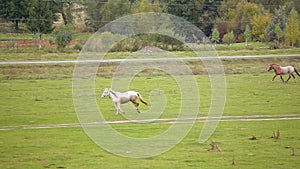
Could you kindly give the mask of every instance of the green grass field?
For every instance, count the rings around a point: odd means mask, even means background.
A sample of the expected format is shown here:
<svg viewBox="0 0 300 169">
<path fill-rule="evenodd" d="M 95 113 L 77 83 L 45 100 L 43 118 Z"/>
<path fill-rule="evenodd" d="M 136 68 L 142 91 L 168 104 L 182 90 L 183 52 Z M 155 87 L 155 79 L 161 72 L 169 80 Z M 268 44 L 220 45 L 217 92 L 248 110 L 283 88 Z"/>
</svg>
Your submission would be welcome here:
<svg viewBox="0 0 300 169">
<path fill-rule="evenodd" d="M 299 120 L 265 121 L 249 121 L 227 120 L 221 121 L 210 139 L 202 144 L 198 143 L 199 136 L 204 123 L 195 123 L 187 136 L 177 145 L 169 151 L 151 158 L 134 159 L 117 156 L 106 151 L 93 142 L 78 125 L 78 121 L 72 99 L 72 72 L 75 65 L 69 64 L 63 65 L 2 65 L 0 73 L 0 100 L 1 106 L 0 117 L 0 156 L 1 168 L 292 168 L 297 168 L 300 164 L 300 151 Z M 299 116 L 299 103 L 300 93 L 299 76 L 296 83 L 292 78 L 288 84 L 282 83 L 279 78 L 272 82 L 273 72 L 266 72 L 266 66 L 271 62 L 290 64 L 300 67 L 298 57 L 287 58 L 249 59 L 223 60 L 226 74 L 227 93 L 225 110 L 222 116 L 281 116 L 290 115 Z M 154 90 L 159 89 L 163 91 L 167 99 L 167 104 L 161 118 L 176 118 L 180 105 L 180 93 L 175 81 L 168 76 L 155 75 L 146 73 L 134 78 L 130 85 L 130 89 L 139 91 L 151 105 L 150 93 Z M 112 103 L 108 98 L 101 100 L 100 95 L 104 87 L 110 86 L 111 80 L 111 74 L 116 65 L 108 64 L 106 69 L 102 69 L 95 81 L 96 86 L 95 91 L 97 98 L 97 103 L 107 121 L 126 120 L 122 115 L 114 116 L 115 110 Z M 111 124 L 115 130 L 130 137 L 147 138 L 155 136 L 162 133 L 171 126 L 170 124 L 154 123 L 126 123 L 122 124 Z M 201 99 L 198 117 L 205 117 L 210 107 L 211 92 L 209 79 L 199 64 L 199 68 L 192 68 L 194 72 L 200 72 L 195 78 L 199 85 L 200 99 Z M 219 152 L 209 151 L 211 141 L 216 142 L 220 150 Z M 280 131 L 279 139 L 273 138 L 273 131 Z M 147 111 L 150 107 L 141 104 L 141 112 Z M 139 116 L 136 111 L 125 113 L 131 116 Z M 198 67 L 193 63 L 188 63 L 192 67 Z M 257 139 L 251 140 L 254 135 Z"/>
</svg>

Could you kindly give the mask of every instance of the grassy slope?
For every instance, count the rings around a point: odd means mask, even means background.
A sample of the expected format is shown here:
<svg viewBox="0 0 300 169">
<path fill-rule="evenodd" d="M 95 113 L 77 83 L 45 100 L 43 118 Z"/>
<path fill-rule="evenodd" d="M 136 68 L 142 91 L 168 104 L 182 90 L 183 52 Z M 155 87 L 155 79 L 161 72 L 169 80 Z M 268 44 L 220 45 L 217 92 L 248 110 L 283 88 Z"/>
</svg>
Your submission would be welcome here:
<svg viewBox="0 0 300 169">
<path fill-rule="evenodd" d="M 2 105 L 0 122 L 1 126 L 42 124 L 65 123 L 69 123 L 76 122 L 76 117 L 74 113 L 72 98 L 72 83 L 71 79 L 51 80 L 2 80 L 0 84 L 1 86 L 1 103 Z M 224 115 L 252 115 L 287 114 L 297 114 L 299 109 L 298 103 L 294 98 L 299 98 L 299 85 L 292 80 L 288 84 L 284 84 L 278 79 L 274 82 L 269 81 L 272 76 L 268 74 L 255 75 L 249 74 L 243 74 L 241 75 L 227 75 L 227 93 L 226 106 Z M 133 80 L 130 89 L 140 91 L 145 99 L 150 101 L 149 94 L 153 91 L 159 89 L 163 91 L 168 100 L 168 103 L 165 109 L 166 113 L 161 117 L 175 117 L 180 108 L 180 90 L 176 84 L 172 79 L 164 77 L 154 77 L 152 78 L 140 77 Z M 210 84 L 207 77 L 199 76 L 195 79 L 197 79 L 199 86 L 201 102 L 200 109 L 201 114 L 205 115 L 209 108 L 210 104 Z M 98 97 L 97 101 L 101 110 L 109 120 L 120 120 L 123 118 L 114 116 L 114 107 L 109 99 L 103 100 Z M 104 87 L 110 86 L 110 79 L 98 78 L 95 91 L 97 96 L 101 93 Z M 146 111 L 149 107 L 141 105 L 141 109 Z"/>
<path fill-rule="evenodd" d="M 183 141 L 170 151 L 156 157 L 145 159 L 130 159 L 116 156 L 105 151 L 93 143 L 84 133 L 81 128 L 39 129 L 1 131 L 0 160 L 3 168 L 41 168 L 45 167 L 90 168 L 192 168 L 232 168 L 231 162 L 234 157 L 237 168 L 297 168 L 300 164 L 299 156 L 292 156 L 290 147 L 294 147 L 297 153 L 299 148 L 298 121 L 269 121 L 264 122 L 221 122 L 210 140 L 217 141 L 222 152 L 208 152 L 210 141 L 203 144 L 198 144 L 198 138 L 202 127 L 202 123 L 195 124 L 189 135 Z M 71 79 L 60 79 L 28 80 L 24 79 L 14 80 L 2 80 L 0 84 L 1 115 L 0 122 L 1 126 L 39 125 L 46 124 L 73 123 L 77 121 L 72 102 Z M 281 83 L 279 79 L 275 82 L 270 82 L 271 74 L 261 74 L 257 75 L 249 74 L 232 74 L 226 76 L 228 88 L 227 102 L 224 115 L 253 115 L 298 114 L 299 106 L 297 100 L 291 98 L 299 98 L 299 84 L 293 82 L 286 84 Z M 154 78 L 137 77 L 132 83 L 131 88 L 138 89 L 148 101 L 148 92 L 159 87 L 164 91 L 167 97 L 174 97 L 172 90 L 177 88 L 172 80 L 161 77 Z M 112 126 L 123 134 L 135 137 L 148 137 L 164 132 L 168 125 L 150 124 L 123 124 Z M 208 110 L 209 98 L 209 81 L 201 75 L 196 78 L 200 84 L 202 100 L 200 111 L 204 112 Z M 122 116 L 115 116 L 111 101 L 96 99 L 107 120 L 122 120 Z M 102 88 L 109 85 L 110 79 L 100 78 L 96 80 L 97 85 L 96 92 L 100 93 Z M 164 117 L 174 117 L 175 107 L 167 107 Z M 280 130 L 281 138 L 277 141 L 271 138 L 273 130 Z M 253 134 L 258 140 L 248 140 Z M 148 109 L 142 105 L 142 110 Z M 158 82 L 153 87 L 154 81 Z M 137 112 L 127 112 L 133 114 Z"/>
<path fill-rule="evenodd" d="M 221 122 L 211 139 L 216 142 L 221 150 L 221 152 L 209 152 L 209 141 L 203 144 L 198 144 L 198 139 L 202 124 L 196 123 L 188 136 L 184 140 L 171 150 L 159 156 L 145 159 L 130 159 L 116 156 L 107 152 L 99 147 L 88 138 L 80 128 L 41 129 L 37 130 L 23 130 L 1 131 L 1 150 L 0 159 L 2 168 L 55 168 L 59 167 L 74 168 L 236 168 L 234 167 L 243 168 L 298 168 L 300 159 L 297 153 L 299 148 L 298 125 L 298 121 L 285 121 L 279 122 L 269 121 L 263 122 Z M 147 130 L 134 130 L 137 135 L 141 133 L 147 133 L 153 130 L 161 130 L 162 125 L 148 125 Z M 132 126 L 124 125 L 118 125 L 124 133 L 129 133 L 132 135 L 133 130 Z M 271 138 L 273 130 L 280 130 L 282 137 L 278 140 Z M 296 148 L 296 156 L 291 156 L 291 147 Z M 257 136 L 257 140 L 248 140 L 253 135 Z M 236 165 L 232 166 L 233 157 Z"/>
<path fill-rule="evenodd" d="M 41 129 L 0 131 L 0 160 L 2 168 L 55 168 L 59 167 L 76 168 L 236 168 L 296 168 L 300 165 L 298 153 L 299 148 L 298 121 L 267 121 L 263 122 L 221 122 L 210 140 L 204 144 L 198 144 L 198 139 L 203 123 L 197 123 L 186 138 L 172 150 L 156 157 L 145 159 L 131 159 L 119 157 L 109 153 L 95 145 L 80 128 Z M 1 106 L 0 117 L 0 126 L 21 126 L 25 125 L 36 126 L 42 125 L 78 122 L 72 100 L 72 82 L 71 78 L 74 65 L 66 64 L 67 65 L 1 66 L 0 77 L 0 102 Z M 298 56 L 289 59 L 283 58 L 222 60 L 226 71 L 227 87 L 227 95 L 225 111 L 223 115 L 262 115 L 299 114 L 299 104 L 296 98 L 300 98 L 299 85 L 292 80 L 287 84 L 282 84 L 278 78 L 275 82 L 271 82 L 273 73 L 265 73 L 266 65 L 272 62 L 287 64 L 293 64 L 300 68 Z M 172 105 L 166 107 L 166 112 L 161 117 L 175 117 L 178 109 L 176 99 L 180 93 L 176 92 L 177 88 L 173 80 L 163 77 L 149 76 L 136 77 L 130 87 L 143 93 L 144 98 L 149 100 L 149 93 L 153 90 L 158 88 L 162 89 Z M 128 136 L 139 137 L 150 137 L 165 131 L 168 125 L 150 124 L 145 125 L 133 124 L 113 125 L 116 130 Z M 205 74 L 195 77 L 200 84 L 199 88 L 201 92 L 200 116 L 205 115 L 209 108 L 210 102 L 210 84 Z M 113 106 L 110 100 L 96 99 L 107 120 L 123 120 L 123 116 L 115 116 Z M 110 86 L 110 78 L 97 78 L 95 91 L 98 95 L 104 87 Z M 211 140 L 218 142 L 221 152 L 207 152 Z M 52 54 L 42 54 L 43 56 L 32 54 L 29 60 L 35 60 L 39 56 L 46 60 L 52 58 Z M 100 70 L 108 77 L 111 72 L 111 65 L 107 65 Z M 271 138 L 273 130 L 280 130 L 281 138 L 277 140 Z M 57 54 L 56 59 L 71 59 L 75 56 Z M 22 60 L 23 56 L 13 54 L 11 56 L 15 55 L 13 60 Z M 292 156 L 290 147 L 294 147 L 296 151 L 296 156 Z M 259 140 L 248 140 L 253 134 Z M 141 105 L 142 111 L 146 111 L 149 107 Z M 231 166 L 233 157 L 237 166 Z M 190 54 L 180 53 L 184 56 L 190 56 Z M 135 111 L 127 113 L 137 115 Z M 115 58 L 123 57 L 120 53 Z"/>
</svg>

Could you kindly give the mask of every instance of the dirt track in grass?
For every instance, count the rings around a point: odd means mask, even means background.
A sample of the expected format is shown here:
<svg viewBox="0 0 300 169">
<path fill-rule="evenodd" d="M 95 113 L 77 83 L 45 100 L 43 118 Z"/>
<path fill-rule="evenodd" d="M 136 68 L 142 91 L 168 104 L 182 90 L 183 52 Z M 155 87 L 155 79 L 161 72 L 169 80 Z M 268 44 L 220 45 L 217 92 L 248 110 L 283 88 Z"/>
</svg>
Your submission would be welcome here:
<svg viewBox="0 0 300 169">
<path fill-rule="evenodd" d="M 173 58 L 148 58 L 128 59 L 116 59 L 96 60 L 64 60 L 58 61 L 60 60 L 54 61 L 49 61 L 51 60 L 45 61 L 18 61 L 4 62 L 0 62 L 0 65 L 12 65 L 41 64 L 54 64 L 79 63 L 105 63 L 124 62 L 124 61 L 128 62 L 133 61 L 131 62 L 140 61 L 155 61 L 174 60 L 187 60 L 206 59 L 216 59 L 216 57 L 214 55 L 213 57 L 209 56 L 210 57 L 193 57 Z M 285 57 L 296 57 L 300 56 L 299 54 L 283 54 L 279 55 L 259 55 L 239 56 L 218 56 L 219 59 L 237 59 L 258 58 L 266 58 Z"/>
<path fill-rule="evenodd" d="M 217 121 L 222 122 L 226 121 L 227 122 L 236 122 L 263 121 L 279 121 L 296 120 L 300 120 L 300 114 L 287 114 L 285 115 L 264 115 L 242 116 L 233 116 L 211 117 L 199 117 L 195 119 L 193 118 L 184 118 L 180 119 L 174 118 L 160 118 L 156 119 L 134 120 L 125 120 L 113 121 L 97 122 L 83 123 L 85 124 L 75 123 L 55 124 L 35 125 L 31 125 L 9 126 L 2 126 L 0 127 L 0 131 L 11 130 L 26 130 L 41 129 L 62 128 L 68 128 L 81 127 L 81 125 L 99 125 L 116 124 L 135 123 L 148 124 L 146 123 L 157 124 L 170 124 L 168 125 L 179 123 L 194 123 L 215 122 Z"/>
</svg>

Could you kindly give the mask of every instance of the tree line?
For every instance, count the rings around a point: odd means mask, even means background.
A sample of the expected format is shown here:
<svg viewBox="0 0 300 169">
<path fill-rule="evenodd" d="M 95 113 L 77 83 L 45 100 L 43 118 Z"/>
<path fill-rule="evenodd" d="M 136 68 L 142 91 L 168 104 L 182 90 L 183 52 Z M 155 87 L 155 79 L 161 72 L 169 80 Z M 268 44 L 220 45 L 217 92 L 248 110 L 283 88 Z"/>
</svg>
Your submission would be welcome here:
<svg viewBox="0 0 300 169">
<path fill-rule="evenodd" d="M 2 21 L 13 22 L 17 31 L 19 28 L 19 23 L 25 23 L 29 31 L 39 34 L 42 39 L 42 34 L 54 32 L 53 23 L 61 17 L 65 25 L 73 24 L 75 18 L 74 13 L 78 10 L 84 11 L 84 19 L 87 31 L 96 31 L 101 27 L 110 22 L 120 17 L 134 13 L 145 12 L 162 12 L 167 13 L 181 17 L 194 24 L 206 34 L 215 43 L 247 42 L 251 40 L 258 41 L 274 42 L 277 44 L 283 44 L 293 46 L 297 45 L 300 40 L 300 18 L 299 20 L 300 5 L 299 0 L 205 0 L 0 0 L 0 17 Z M 190 41 L 197 41 L 193 37 Z"/>
</svg>

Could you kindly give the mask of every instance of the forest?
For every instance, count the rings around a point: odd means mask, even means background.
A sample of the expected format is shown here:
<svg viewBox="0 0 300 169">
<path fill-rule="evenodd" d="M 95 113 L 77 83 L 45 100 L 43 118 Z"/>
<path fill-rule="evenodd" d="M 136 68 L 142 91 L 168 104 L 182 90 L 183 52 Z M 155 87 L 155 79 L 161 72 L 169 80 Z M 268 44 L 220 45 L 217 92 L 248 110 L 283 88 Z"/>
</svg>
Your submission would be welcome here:
<svg viewBox="0 0 300 169">
<path fill-rule="evenodd" d="M 299 18 L 300 6 L 299 0 L 202 0 L 21 0 L 0 0 L 1 8 L 0 13 L 1 23 L 13 23 L 14 27 L 13 32 L 21 33 L 27 31 L 35 34 L 39 34 L 41 39 L 43 34 L 47 34 L 53 32 L 57 27 L 53 24 L 60 20 L 65 25 L 75 25 L 79 19 L 82 22 L 81 31 L 88 32 L 94 32 L 106 24 L 118 18 L 131 14 L 142 12 L 163 12 L 181 17 L 194 24 L 201 30 L 215 43 L 225 43 L 254 41 L 265 42 L 273 42 L 279 46 L 280 44 L 293 47 L 299 45 L 300 33 L 300 22 Z M 25 28 L 20 28 L 20 24 L 25 25 Z M 2 33 L 6 32 L 0 29 Z"/>
</svg>

